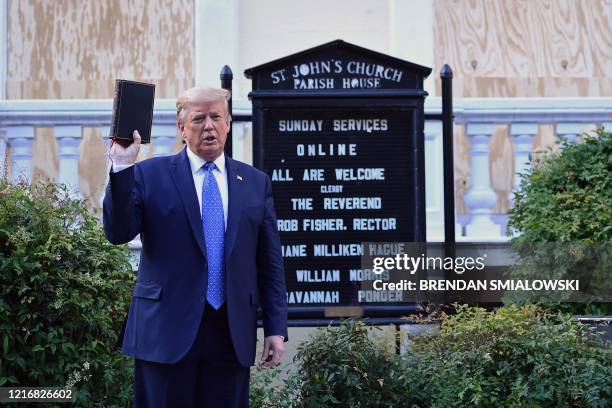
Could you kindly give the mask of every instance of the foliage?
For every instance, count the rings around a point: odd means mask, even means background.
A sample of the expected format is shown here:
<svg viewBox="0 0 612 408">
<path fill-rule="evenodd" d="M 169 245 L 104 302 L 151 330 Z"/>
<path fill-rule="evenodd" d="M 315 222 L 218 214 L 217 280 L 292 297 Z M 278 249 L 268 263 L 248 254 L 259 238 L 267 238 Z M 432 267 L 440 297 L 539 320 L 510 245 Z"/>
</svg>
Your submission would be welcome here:
<svg viewBox="0 0 612 408">
<path fill-rule="evenodd" d="M 295 384 L 295 376 L 290 376 L 286 378 L 281 378 L 283 371 L 280 367 L 272 368 L 267 368 L 260 364 L 251 368 L 251 375 L 249 393 L 251 408 L 274 408 L 293 407 L 297 398 L 297 394 Z"/>
<path fill-rule="evenodd" d="M 406 395 L 410 395 L 410 391 L 413 385 L 413 380 L 400 358 L 375 345 L 369 337 L 367 328 L 362 322 L 350 320 L 335 329 L 331 328 L 320 330 L 307 342 L 299 346 L 296 358 L 300 375 L 298 382 L 302 404 L 309 407 L 343 406 L 360 407 L 397 407 L 406 403 Z"/>
<path fill-rule="evenodd" d="M 346 321 L 336 328 L 330 327 L 318 330 L 315 335 L 300 345 L 293 370 L 287 379 L 280 379 L 281 370 L 271 371 L 255 370 L 251 387 L 251 403 L 253 407 L 445 407 L 603 407 L 612 404 L 612 351 L 602 348 L 590 327 L 573 320 L 570 315 L 548 313 L 534 305 L 519 307 L 512 305 L 490 312 L 480 308 L 456 305 L 456 312 L 453 316 L 441 315 L 441 327 L 438 333 L 411 335 L 409 349 L 401 356 L 397 356 L 372 340 L 363 324 L 352 320 Z"/>
<path fill-rule="evenodd" d="M 536 292 L 517 295 L 507 298 L 515 302 L 556 302 L 556 308 L 576 313 L 593 312 L 596 308 L 588 304 L 595 301 L 609 302 L 608 296 L 612 293 L 611 265 L 612 251 L 612 164 L 612 134 L 600 129 L 595 137 L 585 135 L 581 143 L 569 143 L 564 141 L 558 153 L 548 153 L 521 176 L 520 187 L 514 197 L 515 207 L 509 212 L 509 226 L 514 236 L 513 246 L 520 258 L 519 264 L 510 271 L 509 278 L 522 279 L 532 278 L 543 279 L 579 279 L 581 291 L 593 296 L 578 299 L 566 296 L 542 296 Z M 611 303 L 598 305 L 602 312 L 612 312 Z M 581 302 L 581 305 L 562 303 L 568 302 Z"/>
<path fill-rule="evenodd" d="M 612 133 L 599 130 L 596 137 L 585 136 L 581 143 L 573 143 L 563 142 L 559 153 L 549 153 L 521 177 L 520 187 L 514 197 L 515 206 L 510 212 L 509 225 L 515 233 L 521 233 L 515 240 L 525 242 L 567 242 L 578 241 L 588 243 L 612 241 L 612 154 Z"/>
<path fill-rule="evenodd" d="M 0 180 L 0 345 L 3 357 L 0 361 L 0 386 L 47 386 L 60 387 L 73 384 L 78 393 L 78 406 L 111 405 L 126 406 L 131 403 L 132 362 L 114 349 L 118 334 L 128 306 L 130 289 L 134 281 L 127 248 L 112 245 L 107 242 L 96 219 L 88 213 L 84 203 L 70 198 L 65 188 L 54 184 L 14 185 Z"/>
<path fill-rule="evenodd" d="M 338 327 L 329 327 L 317 330 L 309 339 L 298 346 L 298 352 L 294 360 L 295 366 L 288 378 L 282 381 L 282 385 L 269 387 L 274 380 L 279 384 L 278 372 L 268 383 L 268 390 L 252 390 L 266 386 L 264 382 L 256 379 L 251 385 L 251 402 L 253 407 L 279 406 L 284 407 L 391 407 L 406 406 L 415 383 L 402 359 L 385 348 L 373 342 L 365 325 L 360 321 L 349 320 L 344 322 Z M 266 399 L 258 398 L 252 399 L 254 395 L 266 395 Z"/>
<path fill-rule="evenodd" d="M 590 329 L 571 319 L 570 315 L 551 315 L 531 304 L 521 308 L 511 305 L 492 312 L 479 308 L 459 306 L 455 315 L 443 319 L 439 334 L 414 337 L 414 351 L 417 361 L 415 375 L 426 380 L 425 388 L 430 399 L 422 401 L 423 405 L 437 407 L 492 406 L 577 406 L 602 407 L 612 403 L 612 354 L 610 350 L 593 347 L 594 336 Z"/>
</svg>

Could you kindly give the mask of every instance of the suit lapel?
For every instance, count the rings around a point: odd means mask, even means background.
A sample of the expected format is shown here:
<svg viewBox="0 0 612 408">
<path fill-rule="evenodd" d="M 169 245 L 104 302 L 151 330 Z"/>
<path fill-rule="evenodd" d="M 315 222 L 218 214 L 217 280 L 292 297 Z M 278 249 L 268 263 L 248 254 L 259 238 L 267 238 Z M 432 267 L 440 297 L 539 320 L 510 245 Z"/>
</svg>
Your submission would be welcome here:
<svg viewBox="0 0 612 408">
<path fill-rule="evenodd" d="M 204 236 L 198 203 L 197 195 L 195 189 L 191 169 L 185 148 L 180 153 L 174 156 L 171 165 L 171 174 L 183 203 L 193 234 L 206 260 L 206 254 Z"/>
<path fill-rule="evenodd" d="M 225 257 L 226 263 L 231 254 L 235 241 L 242 211 L 242 206 L 244 201 L 243 192 L 244 189 L 242 176 L 237 172 L 236 163 L 230 158 L 226 156 L 226 162 L 228 189 L 228 220 L 225 238 Z"/>
</svg>

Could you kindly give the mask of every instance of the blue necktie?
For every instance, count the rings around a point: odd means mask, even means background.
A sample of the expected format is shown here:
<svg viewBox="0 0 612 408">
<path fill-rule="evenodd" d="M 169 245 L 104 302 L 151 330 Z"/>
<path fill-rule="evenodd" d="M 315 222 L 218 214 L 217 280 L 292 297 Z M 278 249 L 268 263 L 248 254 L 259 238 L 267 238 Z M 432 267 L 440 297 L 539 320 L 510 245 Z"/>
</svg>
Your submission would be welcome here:
<svg viewBox="0 0 612 408">
<path fill-rule="evenodd" d="M 208 302 L 213 308 L 218 309 L 223 305 L 225 297 L 224 249 L 224 239 L 225 227 L 223 205 L 219 188 L 214 175 L 212 171 L 218 167 L 212 162 L 206 162 L 203 167 L 207 172 L 202 191 L 202 222 L 205 239 L 208 262 L 208 283 L 206 297 Z"/>
</svg>

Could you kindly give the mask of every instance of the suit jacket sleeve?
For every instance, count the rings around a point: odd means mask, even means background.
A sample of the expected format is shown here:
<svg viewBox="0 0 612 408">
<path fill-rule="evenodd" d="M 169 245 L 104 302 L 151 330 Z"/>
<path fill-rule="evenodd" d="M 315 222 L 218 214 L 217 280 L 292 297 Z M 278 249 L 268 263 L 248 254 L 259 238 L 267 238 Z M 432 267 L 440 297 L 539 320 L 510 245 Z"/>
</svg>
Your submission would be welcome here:
<svg viewBox="0 0 612 408">
<path fill-rule="evenodd" d="M 272 195 L 270 178 L 266 176 L 265 205 L 264 220 L 259 232 L 257 252 L 258 284 L 263 315 L 264 336 L 281 335 L 288 341 L 287 326 L 287 312 L 286 289 L 280 239 L 277 228 L 277 222 Z"/>
<path fill-rule="evenodd" d="M 103 221 L 105 236 L 112 244 L 123 244 L 128 242 L 135 238 L 141 230 L 142 216 L 142 199 L 143 193 L 141 171 L 139 166 L 135 165 L 116 173 L 111 171 L 103 203 Z"/>
</svg>

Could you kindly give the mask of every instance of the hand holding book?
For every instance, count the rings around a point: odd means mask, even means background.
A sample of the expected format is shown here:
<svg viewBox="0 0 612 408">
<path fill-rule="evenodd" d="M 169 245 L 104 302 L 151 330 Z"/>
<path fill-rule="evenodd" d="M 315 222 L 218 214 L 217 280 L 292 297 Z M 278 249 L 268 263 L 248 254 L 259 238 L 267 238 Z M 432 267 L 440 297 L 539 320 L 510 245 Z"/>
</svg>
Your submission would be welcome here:
<svg viewBox="0 0 612 408">
<path fill-rule="evenodd" d="M 125 144 L 120 142 L 116 139 L 112 139 L 109 151 L 109 155 L 113 165 L 130 165 L 135 163 L 141 146 L 141 137 L 138 131 L 136 129 L 133 133 L 133 142 L 129 141 L 129 145 L 125 146 Z"/>
</svg>

